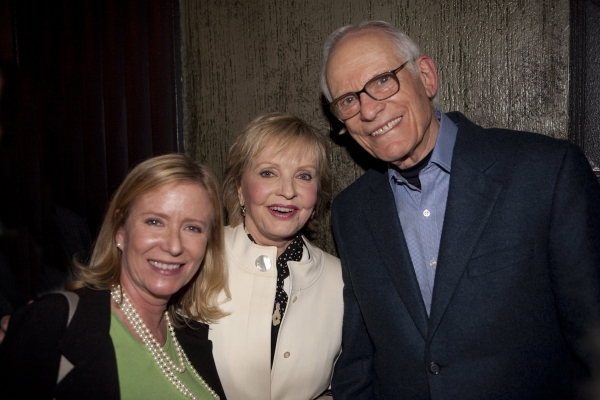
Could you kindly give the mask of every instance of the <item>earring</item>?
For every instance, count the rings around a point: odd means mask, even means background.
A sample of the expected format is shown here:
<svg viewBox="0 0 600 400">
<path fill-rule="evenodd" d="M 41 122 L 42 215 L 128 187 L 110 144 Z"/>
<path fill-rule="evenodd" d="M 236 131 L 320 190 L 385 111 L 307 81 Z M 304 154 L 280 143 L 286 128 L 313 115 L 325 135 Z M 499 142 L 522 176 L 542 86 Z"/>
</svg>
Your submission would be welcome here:
<svg viewBox="0 0 600 400">
<path fill-rule="evenodd" d="M 121 244 L 120 243 L 116 243 L 116 246 L 120 248 Z"/>
<path fill-rule="evenodd" d="M 317 211 L 313 210 L 310 216 L 310 219 L 313 219 L 315 216 L 316 212 Z"/>
<path fill-rule="evenodd" d="M 241 213 L 242 217 L 245 217 L 246 215 L 246 209 L 244 205 L 239 206 L 241 207 Z"/>
</svg>

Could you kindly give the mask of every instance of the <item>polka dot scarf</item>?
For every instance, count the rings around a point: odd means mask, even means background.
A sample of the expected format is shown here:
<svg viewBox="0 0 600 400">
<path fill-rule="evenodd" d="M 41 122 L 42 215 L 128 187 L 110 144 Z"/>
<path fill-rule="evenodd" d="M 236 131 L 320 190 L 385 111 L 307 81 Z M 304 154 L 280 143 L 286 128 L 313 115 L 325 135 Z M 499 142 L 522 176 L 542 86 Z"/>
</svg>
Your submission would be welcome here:
<svg viewBox="0 0 600 400">
<path fill-rule="evenodd" d="M 281 255 L 277 259 L 276 263 L 277 273 L 277 283 L 275 299 L 273 311 L 271 341 L 272 355 L 271 359 L 273 362 L 274 353 L 281 321 L 282 321 L 287 306 L 288 296 L 284 289 L 284 281 L 290 274 L 288 265 L 288 261 L 300 261 L 302 257 L 304 244 L 301 235 L 297 235 L 292 241 Z M 252 242 L 256 243 L 252 237 L 248 232 L 248 237 Z"/>
<path fill-rule="evenodd" d="M 303 242 L 301 236 L 296 236 L 281 255 L 277 259 L 276 265 L 277 269 L 277 287 L 273 312 L 273 326 L 279 325 L 285 312 L 287 304 L 288 296 L 283 287 L 284 285 L 284 281 L 289 275 L 288 261 L 301 261 L 303 250 Z"/>
</svg>

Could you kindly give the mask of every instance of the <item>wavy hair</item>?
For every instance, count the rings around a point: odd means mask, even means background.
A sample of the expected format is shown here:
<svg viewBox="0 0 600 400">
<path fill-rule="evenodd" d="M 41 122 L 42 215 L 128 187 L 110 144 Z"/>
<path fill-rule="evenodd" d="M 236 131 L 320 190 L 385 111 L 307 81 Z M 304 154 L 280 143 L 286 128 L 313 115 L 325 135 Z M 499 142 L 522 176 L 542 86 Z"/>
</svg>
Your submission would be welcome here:
<svg viewBox="0 0 600 400">
<path fill-rule="evenodd" d="M 238 195 L 238 189 L 241 185 L 241 180 L 243 173 L 251 168 L 258 155 L 269 146 L 279 149 L 279 152 L 292 157 L 301 157 L 305 154 L 311 154 L 316 166 L 318 182 L 318 189 L 317 202 L 315 206 L 315 218 L 310 219 L 306 227 L 310 231 L 314 231 L 319 221 L 323 216 L 332 191 L 331 186 L 331 172 L 328 157 L 328 144 L 324 136 L 316 129 L 299 118 L 286 113 L 276 112 L 257 117 L 248 123 L 229 150 L 226 165 L 223 187 L 223 198 L 228 217 L 228 223 L 232 226 L 236 226 L 243 222 Z"/>
<path fill-rule="evenodd" d="M 205 256 L 197 273 L 192 280 L 171 297 L 168 308 L 172 321 L 178 321 L 176 310 L 192 319 L 210 323 L 225 315 L 219 306 L 219 294 L 224 290 L 226 298 L 230 298 L 227 282 L 227 271 L 224 258 L 223 216 L 217 181 L 212 172 L 202 165 L 198 164 L 186 156 L 178 154 L 168 154 L 147 159 L 133 168 L 121 184 L 111 199 L 92 253 L 88 267 L 75 260 L 77 280 L 68 284 L 67 289 L 74 290 L 85 286 L 97 290 L 109 290 L 112 286 L 120 283 L 121 267 L 121 251 L 114 245 L 117 232 L 125 223 L 138 199 L 147 193 L 171 182 L 196 183 L 206 190 L 212 206 L 212 217 Z"/>
</svg>

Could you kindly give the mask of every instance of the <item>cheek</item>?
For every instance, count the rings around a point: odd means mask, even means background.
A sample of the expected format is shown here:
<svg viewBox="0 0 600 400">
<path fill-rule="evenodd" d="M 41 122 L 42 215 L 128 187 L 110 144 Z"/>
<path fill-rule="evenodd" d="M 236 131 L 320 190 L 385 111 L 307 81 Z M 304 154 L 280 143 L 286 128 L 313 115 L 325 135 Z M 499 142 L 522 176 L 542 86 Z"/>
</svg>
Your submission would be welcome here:
<svg viewBox="0 0 600 400">
<path fill-rule="evenodd" d="M 207 240 L 192 240 L 186 244 L 188 249 L 189 249 L 189 253 L 194 259 L 197 265 L 195 271 L 198 268 L 204 258 L 205 257 L 208 243 Z"/>
<path fill-rule="evenodd" d="M 142 229 L 135 229 L 129 232 L 124 232 L 124 240 L 127 252 L 132 253 L 130 252 L 139 253 L 144 251 L 147 249 L 152 247 L 160 241 L 159 235 L 150 233 L 146 230 Z"/>
<path fill-rule="evenodd" d="M 205 239 L 199 239 L 201 240 L 196 239 L 192 244 L 194 247 L 194 253 L 200 257 L 204 257 L 205 254 L 207 249 L 208 241 Z"/>
<path fill-rule="evenodd" d="M 257 184 L 247 185 L 243 188 L 243 195 L 246 202 L 246 207 L 258 206 L 262 205 L 268 196 L 268 187 L 263 184 Z"/>
<path fill-rule="evenodd" d="M 318 191 L 318 186 L 316 185 L 312 185 L 305 188 L 304 193 L 305 204 L 305 208 L 311 208 L 315 207 L 317 201 Z"/>
<path fill-rule="evenodd" d="M 345 122 L 344 124 L 346 128 L 352 137 L 356 140 L 362 136 L 360 135 L 361 129 L 361 123 L 359 118 L 358 117 L 354 117 L 354 118 Z"/>
<path fill-rule="evenodd" d="M 351 134 L 352 138 L 357 142 L 357 144 L 370 154 L 374 157 L 375 155 L 372 148 L 371 143 L 369 143 L 369 136 L 364 136 Z"/>
</svg>

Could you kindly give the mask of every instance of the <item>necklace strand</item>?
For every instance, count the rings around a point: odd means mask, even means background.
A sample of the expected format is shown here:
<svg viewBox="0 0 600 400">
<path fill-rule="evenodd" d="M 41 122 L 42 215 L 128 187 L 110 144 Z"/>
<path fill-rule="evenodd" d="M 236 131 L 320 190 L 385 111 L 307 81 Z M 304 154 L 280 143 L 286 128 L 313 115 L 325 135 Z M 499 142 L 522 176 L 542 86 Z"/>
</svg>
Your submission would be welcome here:
<svg viewBox="0 0 600 400">
<path fill-rule="evenodd" d="M 120 285 L 113 285 L 111 292 L 112 298 L 121 310 L 142 341 L 150 351 L 161 370 L 171 383 L 185 396 L 195 400 L 197 399 L 192 393 L 177 376 L 174 372 L 183 373 L 186 369 L 186 362 L 194 376 L 204 385 L 215 399 L 220 399 L 218 395 L 199 374 L 193 366 L 177 340 L 174 328 L 170 321 L 168 311 L 165 311 L 165 319 L 173 341 L 179 360 L 179 366 L 174 362 L 164 350 L 147 327 L 133 306 L 125 292 L 121 290 Z"/>
</svg>

